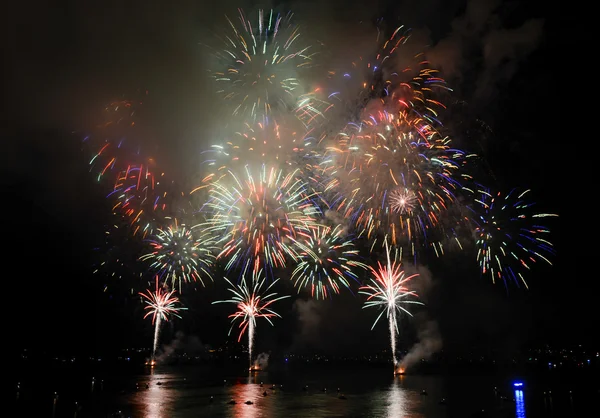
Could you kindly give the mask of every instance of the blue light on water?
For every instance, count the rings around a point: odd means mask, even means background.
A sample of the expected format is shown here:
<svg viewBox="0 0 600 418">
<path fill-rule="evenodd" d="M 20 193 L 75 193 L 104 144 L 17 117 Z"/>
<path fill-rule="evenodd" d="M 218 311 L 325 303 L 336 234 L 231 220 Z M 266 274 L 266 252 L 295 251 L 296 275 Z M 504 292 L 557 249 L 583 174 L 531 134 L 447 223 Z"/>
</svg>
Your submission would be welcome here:
<svg viewBox="0 0 600 418">
<path fill-rule="evenodd" d="M 515 414 L 516 418 L 526 418 L 525 407 L 524 398 L 524 394 L 522 390 L 515 390 L 515 399 L 516 407 Z"/>
<path fill-rule="evenodd" d="M 512 386 L 517 387 L 523 387 L 523 383 L 521 382 L 516 382 L 512 384 L 514 385 Z"/>
</svg>

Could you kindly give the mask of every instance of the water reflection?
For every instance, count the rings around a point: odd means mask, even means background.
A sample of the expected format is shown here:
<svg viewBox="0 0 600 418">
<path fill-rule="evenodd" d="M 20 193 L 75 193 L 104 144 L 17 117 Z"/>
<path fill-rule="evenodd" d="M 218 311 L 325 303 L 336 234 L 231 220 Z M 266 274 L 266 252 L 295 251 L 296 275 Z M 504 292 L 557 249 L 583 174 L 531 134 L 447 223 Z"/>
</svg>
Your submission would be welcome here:
<svg viewBox="0 0 600 418">
<path fill-rule="evenodd" d="M 382 387 L 376 388 L 368 395 L 370 401 L 368 409 L 364 411 L 363 416 L 382 418 L 411 418 L 438 417 L 443 416 L 443 409 L 435 408 L 439 410 L 431 410 L 423 406 L 429 398 L 420 395 L 422 381 L 411 379 L 405 379 L 404 376 L 396 376 L 390 383 Z M 442 411 L 442 415 L 438 414 Z"/>
<path fill-rule="evenodd" d="M 145 408 L 145 416 L 149 418 L 160 418 L 161 410 L 161 388 L 157 385 L 158 381 L 154 373 L 154 369 L 150 369 L 150 375 L 147 384 L 149 385 L 147 389 L 143 392 L 142 401 Z"/>
<path fill-rule="evenodd" d="M 172 394 L 178 392 L 165 388 L 164 384 L 166 381 L 165 377 L 169 375 L 155 373 L 155 369 L 151 369 L 147 379 L 137 384 L 138 394 L 137 399 L 141 404 L 144 415 L 143 416 L 147 418 L 162 418 L 167 417 L 169 408 L 173 403 Z"/>
<path fill-rule="evenodd" d="M 386 418 L 394 418 L 403 417 L 407 416 L 407 397 L 406 393 L 404 389 L 400 387 L 400 381 L 395 380 L 392 384 L 389 390 L 388 400 L 389 404 L 387 410 Z"/>
<path fill-rule="evenodd" d="M 515 390 L 516 415 L 516 418 L 526 418 L 525 410 L 524 395 L 523 391 L 521 390 Z"/>
<path fill-rule="evenodd" d="M 236 383 L 231 389 L 232 400 L 236 402 L 233 406 L 233 416 L 237 418 L 254 418 L 259 416 L 262 405 L 257 404 L 260 398 L 262 397 L 260 384 L 256 383 L 257 379 L 256 375 L 247 377 L 248 378 L 246 383 Z M 251 404 L 247 404 L 247 402 L 251 402 Z"/>
</svg>

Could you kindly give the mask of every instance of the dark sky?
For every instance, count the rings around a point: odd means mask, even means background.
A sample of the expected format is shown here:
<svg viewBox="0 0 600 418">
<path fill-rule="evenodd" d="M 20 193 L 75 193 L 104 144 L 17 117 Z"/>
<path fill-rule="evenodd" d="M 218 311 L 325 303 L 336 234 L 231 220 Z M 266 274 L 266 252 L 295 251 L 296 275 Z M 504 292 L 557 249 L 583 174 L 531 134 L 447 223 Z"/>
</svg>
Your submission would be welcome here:
<svg viewBox="0 0 600 418">
<path fill-rule="evenodd" d="M 159 150 L 165 170 L 184 182 L 194 173 L 197 153 L 210 143 L 214 113 L 199 44 L 224 13 L 234 13 L 238 4 L 232 1 L 220 2 L 220 11 L 197 1 L 179 2 L 180 6 L 158 1 L 105 1 L 93 5 L 64 0 L 59 7 L 27 3 L 13 4 L 3 23 L 3 157 L 2 169 L 5 261 L 3 265 L 4 288 L 14 307 L 4 315 L 11 328 L 5 340 L 15 339 L 17 347 L 42 346 L 88 350 L 97 347 L 150 344 L 152 330 L 142 318 L 141 307 L 125 294 L 101 291 L 106 281 L 92 275 L 95 247 L 101 242 L 110 207 L 85 167 L 87 157 L 81 150 L 81 137 L 105 104 L 139 89 L 147 90 L 154 103 L 150 113 L 148 149 Z M 573 201 L 567 182 L 573 177 L 574 163 L 562 153 L 562 111 L 556 103 L 561 83 L 553 75 L 565 57 L 556 57 L 555 45 L 563 35 L 549 2 L 486 1 L 412 1 L 371 4 L 335 0 L 324 5 L 319 2 L 274 2 L 272 6 L 295 9 L 299 23 L 310 27 L 330 45 L 338 46 L 341 55 L 353 52 L 347 41 L 357 20 L 369 21 L 384 15 L 389 21 L 406 23 L 431 49 L 432 59 L 455 89 L 456 99 L 465 103 L 461 114 L 465 125 L 482 120 L 491 130 L 473 151 L 484 154 L 500 187 L 531 186 L 540 205 L 562 216 L 552 224 L 553 239 L 558 251 L 553 268 L 541 266 L 529 275 L 530 290 L 506 289 L 478 276 L 475 260 L 462 254 L 420 272 L 432 282 L 424 291 L 428 309 L 419 314 L 438 323 L 445 347 L 469 347 L 476 343 L 512 350 L 529 341 L 590 341 L 590 330 L 600 325 L 593 309 L 594 295 L 586 290 L 585 257 L 572 220 L 568 220 L 566 201 Z M 310 348 L 338 352 L 385 348 L 387 328 L 382 324 L 374 333 L 369 330 L 375 312 L 360 311 L 360 299 L 347 295 L 317 304 L 300 297 L 280 306 L 283 317 L 272 330 L 263 325 L 262 344 L 284 349 Z M 223 292 L 218 285 L 186 295 L 190 310 L 174 327 L 209 344 L 221 344 L 229 330 L 224 308 L 216 308 L 208 302 Z M 419 328 L 407 323 L 405 332 L 414 336 Z M 257 4 L 246 2 L 242 6 L 250 9 Z"/>
</svg>

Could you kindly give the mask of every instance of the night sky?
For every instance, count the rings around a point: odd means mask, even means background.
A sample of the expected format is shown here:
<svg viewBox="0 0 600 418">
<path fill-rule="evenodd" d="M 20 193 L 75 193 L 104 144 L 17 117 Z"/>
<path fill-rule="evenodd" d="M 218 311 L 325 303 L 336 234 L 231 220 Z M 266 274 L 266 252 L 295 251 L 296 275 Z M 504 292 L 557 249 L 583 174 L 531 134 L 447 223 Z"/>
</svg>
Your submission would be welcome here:
<svg viewBox="0 0 600 418">
<path fill-rule="evenodd" d="M 143 318 L 142 305 L 105 279 L 92 273 L 106 224 L 111 222 L 106 190 L 96 184 L 87 167 L 87 155 L 81 151 L 81 138 L 106 103 L 140 89 L 148 91 L 152 101 L 147 149 L 160 153 L 163 169 L 184 183 L 194 176 L 198 152 L 211 143 L 213 111 L 200 43 L 225 13 L 235 13 L 238 2 L 219 2 L 219 11 L 193 0 L 181 2 L 181 7 L 158 1 L 107 1 L 91 5 L 73 1 L 63 1 L 61 7 L 23 3 L 12 5 L 3 28 L 4 52 L 2 188 L 3 192 L 4 290 L 12 308 L 5 310 L 5 341 L 16 341 L 15 348 L 44 346 L 51 350 L 88 351 L 151 344 L 152 328 Z M 566 58 L 564 51 L 557 57 L 556 45 L 563 35 L 551 2 L 484 1 L 403 1 L 394 7 L 382 1 L 379 6 L 336 0 L 322 6 L 318 1 L 272 2 L 273 7 L 296 10 L 297 22 L 310 27 L 330 45 L 339 46 L 340 55 L 353 52 L 344 37 L 358 20 L 369 21 L 381 17 L 410 26 L 433 48 L 435 61 L 455 91 L 456 99 L 465 101 L 460 127 L 482 120 L 490 129 L 472 150 L 485 156 L 500 188 L 531 187 L 543 211 L 561 214 L 551 225 L 552 239 L 558 253 L 551 267 L 539 263 L 529 276 L 530 290 L 491 284 L 490 280 L 479 276 L 474 255 L 451 255 L 420 270 L 426 307 L 411 321 L 403 322 L 403 331 L 410 342 L 427 321 L 436 321 L 445 348 L 461 350 L 480 345 L 510 352 L 530 343 L 590 343 L 600 322 L 593 308 L 596 296 L 585 288 L 590 281 L 583 241 L 576 234 L 587 217 L 583 210 L 572 219 L 577 200 L 569 184 L 577 179 L 575 152 L 562 152 L 564 104 L 558 105 L 561 86 L 573 67 L 563 68 L 559 80 L 553 74 Z M 387 328 L 383 323 L 370 332 L 375 313 L 361 310 L 362 299 L 347 293 L 317 304 L 301 294 L 280 305 L 281 318 L 274 328 L 259 324 L 260 347 L 284 350 L 322 350 L 331 354 L 385 349 Z M 189 311 L 165 331 L 172 336 L 177 331 L 213 346 L 227 340 L 229 306 L 211 306 L 210 301 L 223 295 L 222 284 L 183 292 Z M 250 9 L 257 4 L 246 2 L 241 6 Z M 112 291 L 102 292 L 107 282 Z"/>
</svg>

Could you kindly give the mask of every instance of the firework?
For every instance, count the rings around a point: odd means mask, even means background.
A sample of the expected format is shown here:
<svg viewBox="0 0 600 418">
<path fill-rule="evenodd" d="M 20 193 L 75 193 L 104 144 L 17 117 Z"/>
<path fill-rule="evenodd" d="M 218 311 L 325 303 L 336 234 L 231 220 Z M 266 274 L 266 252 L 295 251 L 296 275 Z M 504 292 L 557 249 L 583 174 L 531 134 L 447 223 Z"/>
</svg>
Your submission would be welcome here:
<svg viewBox="0 0 600 418">
<path fill-rule="evenodd" d="M 261 164 L 269 162 L 279 168 L 283 168 L 292 166 L 297 167 L 300 160 L 305 153 L 305 148 L 310 145 L 311 137 L 304 137 L 304 128 L 293 123 L 280 124 L 274 121 L 266 123 L 245 124 L 242 130 L 235 133 L 221 144 L 212 145 L 208 150 L 202 152 L 204 158 L 202 165 L 207 169 L 208 173 L 202 181 L 208 183 L 219 177 L 222 172 L 240 165 L 243 161 L 246 164 Z"/>
<path fill-rule="evenodd" d="M 313 224 L 319 214 L 318 209 L 307 195 L 306 185 L 297 176 L 297 170 L 288 173 L 264 164 L 257 167 L 246 166 L 243 177 L 237 175 L 232 171 L 228 171 L 228 175 L 211 184 L 208 191 L 209 198 L 204 207 L 212 216 L 203 227 L 208 231 L 216 232 L 222 235 L 223 248 L 217 258 L 228 260 L 225 269 L 229 270 L 245 261 L 247 265 L 265 265 L 269 271 L 274 267 L 284 267 L 286 250 L 284 237 L 295 237 L 297 228 Z"/>
<path fill-rule="evenodd" d="M 159 227 L 167 211 L 168 203 L 173 195 L 174 183 L 164 180 L 164 172 L 157 176 L 154 171 L 154 160 L 149 160 L 148 164 L 129 165 L 117 174 L 113 188 L 106 197 L 114 201 L 113 212 L 123 217 L 134 235 L 141 234 L 144 238 L 154 232 L 155 228 Z"/>
<path fill-rule="evenodd" d="M 294 111 L 295 117 L 309 130 L 314 132 L 318 129 L 322 130 L 327 129 L 326 124 L 330 122 L 329 113 L 335 106 L 334 100 L 337 93 L 329 93 L 321 87 L 317 87 L 307 93 L 300 95 L 296 104 Z"/>
<path fill-rule="evenodd" d="M 218 86 L 218 93 L 227 101 L 233 104 L 233 114 L 256 121 L 264 121 L 274 112 L 287 113 L 296 109 L 299 97 L 304 93 L 301 79 L 302 74 L 313 65 L 313 55 L 311 46 L 304 43 L 299 27 L 293 23 L 291 12 L 283 15 L 273 11 L 259 10 L 257 22 L 247 17 L 240 8 L 239 15 L 234 21 L 227 17 L 227 30 L 221 39 L 222 45 L 214 54 L 218 62 L 218 70 L 211 73 Z"/>
<path fill-rule="evenodd" d="M 235 133 L 232 137 L 221 144 L 212 145 L 208 150 L 202 152 L 204 159 L 202 163 L 205 174 L 199 185 L 192 193 L 202 190 L 207 191 L 216 180 L 229 177 L 229 171 L 234 172 L 243 163 L 252 167 L 258 167 L 264 165 L 285 173 L 293 172 L 295 179 L 300 181 L 309 192 L 305 193 L 316 205 L 323 209 L 328 208 L 328 204 L 324 200 L 323 193 L 330 192 L 338 185 L 336 179 L 328 175 L 332 168 L 323 164 L 321 144 L 317 138 L 311 135 L 311 131 L 307 132 L 293 120 L 283 125 L 276 122 L 266 123 L 246 124 L 243 130 Z M 205 200 L 210 199 L 207 195 Z"/>
<path fill-rule="evenodd" d="M 106 105 L 102 114 L 105 120 L 83 139 L 83 143 L 93 155 L 89 162 L 89 171 L 96 174 L 96 179 L 110 190 L 106 197 L 113 202 L 112 212 L 122 217 L 133 235 L 140 235 L 144 237 L 152 233 L 153 229 L 159 224 L 175 191 L 173 182 L 167 180 L 164 173 L 159 171 L 155 160 L 147 155 L 151 137 L 144 130 L 139 122 L 140 114 L 147 92 L 143 96 L 133 100 L 117 100 Z"/>
<path fill-rule="evenodd" d="M 117 100 L 107 104 L 103 110 L 102 115 L 104 120 L 97 126 L 95 131 L 85 136 L 82 142 L 92 151 L 93 155 L 89 162 L 90 172 L 96 172 L 98 182 L 109 173 L 122 170 L 140 155 L 140 141 L 141 132 L 137 122 L 138 116 L 138 109 L 142 107 L 143 102 L 141 98 L 137 100 Z"/>
<path fill-rule="evenodd" d="M 439 70 L 430 67 L 424 52 L 417 50 L 418 45 L 409 42 L 411 35 L 411 29 L 400 26 L 395 29 L 388 38 L 384 37 L 385 30 L 378 29 L 375 44 L 375 52 L 369 56 L 359 56 L 344 69 L 329 70 L 329 79 L 336 89 L 335 98 L 345 103 L 351 120 L 359 119 L 367 104 L 373 100 L 383 100 L 390 109 L 410 112 L 434 125 L 438 124 L 438 113 L 446 107 L 440 100 L 439 96 L 446 95 L 451 90 L 439 75 Z"/>
<path fill-rule="evenodd" d="M 329 297 L 333 293 L 339 294 L 341 286 L 350 289 L 350 281 L 359 281 L 355 269 L 368 269 L 367 265 L 357 260 L 359 251 L 354 245 L 352 238 L 347 236 L 343 228 L 339 225 L 333 227 L 318 225 L 304 231 L 300 231 L 296 237 L 289 237 L 292 243 L 289 247 L 290 254 L 297 266 L 293 272 L 291 278 L 298 290 L 308 289 L 312 297 L 317 299 Z"/>
<path fill-rule="evenodd" d="M 391 211 L 396 213 L 405 214 L 411 213 L 415 208 L 415 204 L 417 203 L 418 199 L 416 194 L 410 190 L 406 188 L 399 188 L 391 191 L 389 195 L 389 203 Z"/>
<path fill-rule="evenodd" d="M 390 343 L 394 368 L 397 364 L 396 353 L 396 335 L 399 331 L 398 322 L 398 316 L 404 313 L 412 317 L 412 314 L 402 305 L 409 304 L 418 304 L 422 305 L 422 303 L 416 300 L 417 294 L 408 288 L 409 281 L 418 275 L 405 276 L 401 264 L 391 260 L 390 255 L 390 250 L 386 241 L 386 248 L 387 264 L 383 265 L 378 261 L 378 268 L 369 267 L 373 275 L 368 286 L 362 286 L 358 292 L 368 296 L 364 304 L 363 308 L 374 307 L 381 309 L 381 313 L 376 318 L 371 329 L 373 329 L 384 313 L 387 315 L 390 334 Z"/>
<path fill-rule="evenodd" d="M 98 243 L 98 246 L 94 248 L 94 254 L 93 273 L 101 277 L 104 281 L 103 292 L 113 294 L 121 292 L 128 292 L 132 295 L 134 295 L 143 289 L 136 288 L 141 282 L 137 280 L 131 280 L 131 278 L 137 277 L 141 279 L 146 270 L 138 261 L 140 252 L 143 251 L 143 242 L 132 236 L 126 228 L 119 227 L 118 223 L 122 218 L 113 216 L 115 223 L 106 226 L 104 240 Z"/>
<path fill-rule="evenodd" d="M 383 110 L 371 114 L 359 124 L 352 123 L 339 135 L 337 145 L 330 147 L 331 164 L 340 167 L 339 175 L 345 191 L 332 200 L 332 206 L 355 224 L 359 231 L 358 235 L 373 240 L 383 233 L 390 236 L 392 244 L 408 247 L 414 257 L 419 247 L 432 247 L 438 255 L 443 254 L 441 239 L 446 237 L 447 233 L 440 220 L 448 211 L 449 206 L 455 201 L 455 192 L 461 188 L 460 184 L 466 164 L 470 155 L 452 147 L 450 138 L 444 137 L 423 119 L 410 117 L 406 112 L 392 113 Z"/>
<path fill-rule="evenodd" d="M 232 320 L 232 326 L 229 333 L 233 330 L 233 326 L 239 322 L 238 326 L 239 330 L 238 343 L 244 334 L 248 329 L 249 364 L 251 370 L 253 363 L 253 351 L 256 323 L 257 318 L 264 318 L 273 326 L 272 318 L 281 317 L 278 313 L 274 311 L 271 305 L 275 302 L 289 297 L 289 295 L 282 296 L 278 296 L 276 292 L 271 290 L 275 284 L 279 279 L 272 281 L 270 285 L 266 286 L 265 278 L 263 276 L 263 271 L 257 264 L 250 274 L 248 267 L 244 270 L 239 284 L 234 284 L 226 278 L 225 279 L 230 286 L 229 290 L 233 295 L 231 299 L 212 302 L 213 304 L 220 303 L 233 303 L 237 305 L 237 311 L 229 316 Z"/>
<path fill-rule="evenodd" d="M 334 99 L 349 107 L 351 112 L 347 117 L 351 122 L 338 134 L 329 136 L 325 161 L 333 167 L 340 182 L 333 195 L 326 198 L 330 206 L 352 222 L 358 237 L 383 243 L 382 235 L 389 238 L 392 244 L 406 248 L 415 260 L 420 248 L 431 248 L 438 257 L 444 254 L 444 245 L 451 239 L 461 245 L 456 232 L 456 221 L 449 220 L 456 211 L 452 208 L 456 200 L 456 191 L 461 189 L 461 182 L 466 175 L 467 161 L 474 156 L 454 147 L 441 121 L 441 112 L 446 109 L 442 99 L 451 90 L 439 75 L 439 71 L 431 67 L 424 54 L 416 49 L 417 45 L 409 42 L 411 32 L 407 28 L 399 27 L 385 37 L 386 30 L 378 27 L 375 54 L 359 57 L 344 70 L 331 70 L 328 77 L 338 91 Z"/>
<path fill-rule="evenodd" d="M 539 224 L 542 218 L 555 217 L 559 215 L 546 213 L 538 213 L 535 209 L 535 204 L 528 199 L 530 190 L 519 191 L 515 189 L 506 194 L 499 192 L 494 193 L 480 185 L 476 190 L 470 190 L 474 195 L 474 204 L 471 208 L 474 214 L 473 219 L 475 226 L 475 237 L 477 249 L 477 259 L 482 274 L 489 274 L 493 282 L 500 280 L 506 283 L 511 281 L 527 286 L 523 273 L 531 269 L 532 265 L 539 261 L 552 264 L 548 257 L 553 256 L 555 252 L 552 244 L 548 239 L 550 231 L 547 227 Z"/>
<path fill-rule="evenodd" d="M 160 326 L 162 321 L 167 321 L 171 315 L 181 318 L 178 314 L 179 311 L 187 309 L 188 308 L 178 307 L 179 299 L 174 295 L 175 291 L 166 291 L 159 286 L 159 279 L 157 275 L 156 280 L 156 287 L 154 292 L 147 290 L 146 293 L 139 293 L 140 296 L 145 299 L 144 301 L 147 305 L 144 309 L 148 310 L 144 317 L 152 316 L 152 323 L 155 327 L 152 358 L 154 359 L 158 342 Z"/>
<path fill-rule="evenodd" d="M 181 294 L 181 283 L 200 282 L 203 286 L 205 277 L 212 281 L 211 270 L 215 257 L 216 246 L 213 238 L 209 233 L 203 232 L 197 236 L 192 229 L 174 219 L 172 225 L 164 229 L 159 228 L 154 236 L 148 241 L 153 251 L 140 257 L 141 261 L 151 261 L 150 269 L 154 271 L 163 283 L 169 283 L 173 289 L 177 284 Z"/>
</svg>

